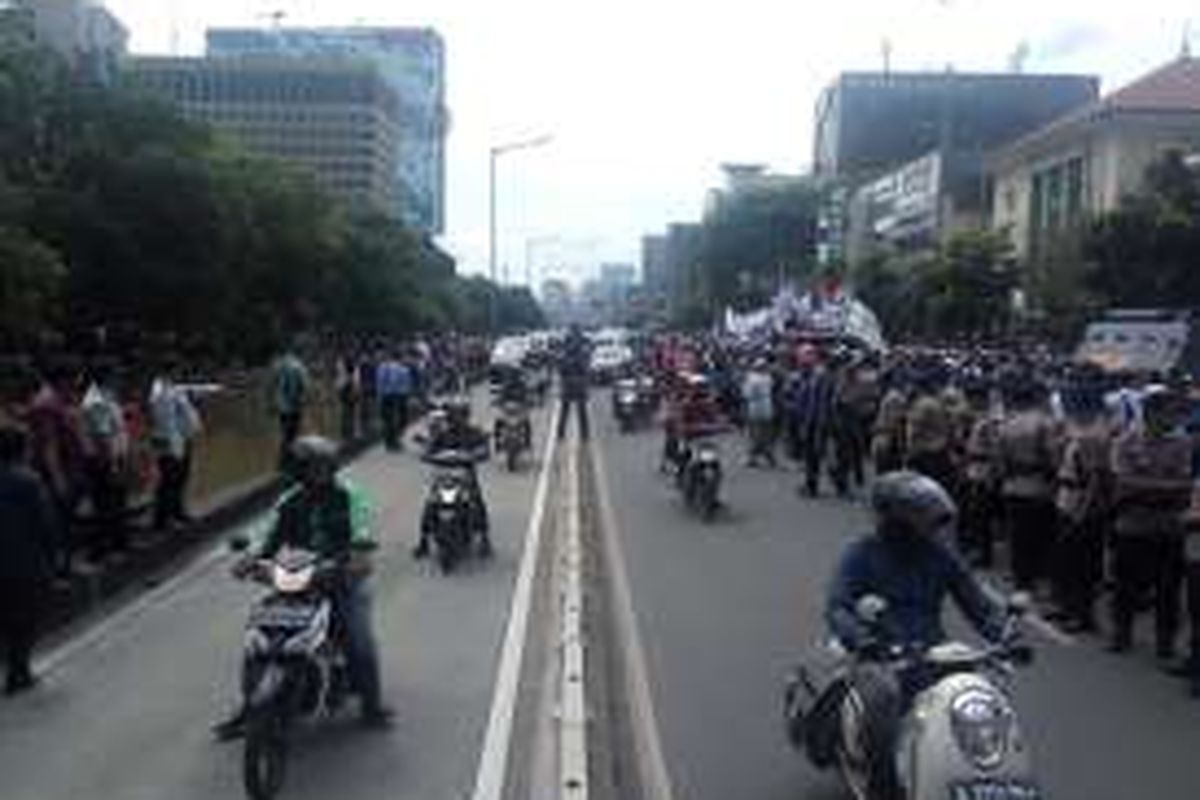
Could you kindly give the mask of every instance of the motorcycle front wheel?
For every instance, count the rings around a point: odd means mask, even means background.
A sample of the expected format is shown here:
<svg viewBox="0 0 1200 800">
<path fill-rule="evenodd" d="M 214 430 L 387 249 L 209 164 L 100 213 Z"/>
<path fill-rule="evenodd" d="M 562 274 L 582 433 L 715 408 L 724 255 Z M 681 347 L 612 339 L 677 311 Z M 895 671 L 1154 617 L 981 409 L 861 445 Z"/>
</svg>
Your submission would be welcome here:
<svg viewBox="0 0 1200 800">
<path fill-rule="evenodd" d="M 252 800 L 273 800 L 280 792 L 285 781 L 287 756 L 286 722 L 281 710 L 273 706 L 251 712 L 247 723 L 244 747 L 243 772 L 244 786 L 248 797 Z"/>
<path fill-rule="evenodd" d="M 519 466 L 520 450 L 515 446 L 509 446 L 506 453 L 506 465 L 509 472 L 516 472 Z"/>
</svg>

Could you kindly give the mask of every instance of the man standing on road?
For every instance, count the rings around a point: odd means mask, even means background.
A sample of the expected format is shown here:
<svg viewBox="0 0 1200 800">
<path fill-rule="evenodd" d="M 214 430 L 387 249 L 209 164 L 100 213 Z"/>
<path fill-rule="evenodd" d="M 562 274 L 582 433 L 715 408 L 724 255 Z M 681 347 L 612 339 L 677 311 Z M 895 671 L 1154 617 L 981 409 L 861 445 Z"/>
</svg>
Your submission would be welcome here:
<svg viewBox="0 0 1200 800">
<path fill-rule="evenodd" d="M 161 532 L 171 523 L 186 523 L 190 521 L 185 505 L 187 486 L 190 475 L 194 440 L 201 430 L 200 416 L 185 390 L 174 382 L 173 375 L 177 367 L 173 359 L 153 383 L 149 399 L 153 443 L 157 456 L 158 478 L 154 506 L 154 529 Z"/>
<path fill-rule="evenodd" d="M 1115 589 L 1113 607 L 1113 638 L 1109 649 L 1123 653 L 1131 647 L 1134 618 L 1145 596 L 1154 594 L 1156 641 L 1156 654 L 1161 661 L 1172 659 L 1180 621 L 1180 594 L 1184 561 L 1183 514 L 1191 500 L 1191 442 L 1185 434 L 1175 428 L 1177 399 L 1166 387 L 1149 391 L 1142 399 L 1143 425 L 1124 432 L 1115 443 L 1112 456 L 1116 506 L 1113 543 Z"/>
<path fill-rule="evenodd" d="M 1000 425 L 997 441 L 999 478 L 1008 529 L 1013 577 L 1018 588 L 1032 591 L 1039 582 L 1048 576 L 1049 558 L 1054 551 L 1057 532 L 1056 525 L 1055 491 L 1060 457 L 1060 439 L 1058 427 L 1044 406 L 1045 390 L 1031 375 L 1018 380 L 1010 390 L 1008 400 L 1013 413 Z"/>
<path fill-rule="evenodd" d="M 576 408 L 581 439 L 587 440 L 589 435 L 588 410 L 587 412 L 590 345 L 578 324 L 573 323 L 563 343 L 559 361 L 561 405 L 557 435 L 560 440 L 565 437 L 569 413 L 572 406 Z"/>
<path fill-rule="evenodd" d="M 47 583 L 51 577 L 55 534 L 54 512 L 40 480 L 27 465 L 27 436 L 22 430 L 9 424 L 0 427 L 0 531 L 0 641 L 7 653 L 5 694 L 13 695 L 33 687 L 37 681 L 31 670 L 30 660 L 36 637 L 39 611 Z"/>
<path fill-rule="evenodd" d="M 379 396 L 385 448 L 390 451 L 399 453 L 403 448 L 402 436 L 407 425 L 408 406 L 413 386 L 412 370 L 398 354 L 392 354 L 385 358 L 379 365 L 375 386 Z"/>
<path fill-rule="evenodd" d="M 272 368 L 271 393 L 272 406 L 278 418 L 280 430 L 279 470 L 286 473 L 291 458 L 292 446 L 299 435 L 308 398 L 311 382 L 308 370 L 295 351 L 295 347 L 289 347 L 275 362 Z"/>
</svg>

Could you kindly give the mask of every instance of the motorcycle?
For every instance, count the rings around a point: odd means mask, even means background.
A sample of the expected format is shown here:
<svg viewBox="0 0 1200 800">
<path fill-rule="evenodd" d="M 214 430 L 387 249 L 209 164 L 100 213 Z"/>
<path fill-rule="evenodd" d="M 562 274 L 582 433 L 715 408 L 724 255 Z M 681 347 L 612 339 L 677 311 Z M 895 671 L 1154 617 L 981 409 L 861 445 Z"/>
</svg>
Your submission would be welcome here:
<svg viewBox="0 0 1200 800">
<path fill-rule="evenodd" d="M 836 767 L 855 800 L 1040 800 L 1042 792 L 1033 774 L 1028 744 L 1021 732 L 1008 690 L 1016 667 L 1031 663 L 1033 654 L 1028 645 L 1020 643 L 1017 630 L 1031 608 L 1027 596 L 1015 595 L 1008 603 L 1004 631 L 997 644 L 979 648 L 959 642 L 947 642 L 926 648 L 882 644 L 883 638 L 852 657 L 836 644 L 826 655 L 837 665 L 827 673 L 833 677 L 822 684 L 819 669 L 801 667 L 789 678 L 785 693 L 785 710 L 789 739 L 820 769 Z M 865 710 L 879 707 L 878 697 L 886 697 L 882 675 L 920 675 L 920 687 L 898 726 L 898 733 Z M 855 612 L 868 631 L 879 632 L 887 601 L 869 594 L 858 602 Z"/>
<path fill-rule="evenodd" d="M 269 800 L 279 794 L 284 784 L 291 731 L 297 723 L 332 718 L 351 692 L 347 661 L 342 644 L 334 631 L 331 590 L 343 576 L 343 565 L 303 549 L 283 548 L 272 558 L 248 562 L 241 576 L 269 587 L 270 592 L 255 604 L 245 630 L 242 685 L 246 718 L 243 760 L 243 784 L 251 800 Z M 249 544 L 247 539 L 235 539 L 230 546 L 236 551 L 244 551 Z"/>
<path fill-rule="evenodd" d="M 532 427 L 527 409 L 522 404 L 514 402 L 504 402 L 501 407 L 501 412 L 494 424 L 493 436 L 496 448 L 505 454 L 506 468 L 513 473 L 519 468 L 521 454 L 532 447 Z"/>
<path fill-rule="evenodd" d="M 706 521 L 712 521 L 721 507 L 720 490 L 723 475 L 719 451 L 715 442 L 710 439 L 699 439 L 683 443 L 682 467 L 679 477 L 679 483 L 686 506 L 698 514 Z"/>
<path fill-rule="evenodd" d="M 422 533 L 429 535 L 433 543 L 436 561 L 443 574 L 449 574 L 468 556 L 475 537 L 477 514 L 472 488 L 473 478 L 470 471 L 475 460 L 471 455 L 457 451 L 444 451 L 439 453 L 425 456 L 424 460 L 435 467 L 428 495 L 422 515 Z"/>
<path fill-rule="evenodd" d="M 614 385 L 612 397 L 613 413 L 622 432 L 627 433 L 632 431 L 641 423 L 643 411 L 643 402 L 636 379 L 628 378 L 618 380 Z"/>
</svg>

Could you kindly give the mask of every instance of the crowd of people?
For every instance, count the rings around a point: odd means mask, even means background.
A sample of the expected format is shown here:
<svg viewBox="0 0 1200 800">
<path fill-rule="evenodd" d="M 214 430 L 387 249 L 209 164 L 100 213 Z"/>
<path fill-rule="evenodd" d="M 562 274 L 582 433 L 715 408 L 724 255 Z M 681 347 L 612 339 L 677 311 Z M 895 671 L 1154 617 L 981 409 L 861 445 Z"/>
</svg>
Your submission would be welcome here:
<svg viewBox="0 0 1200 800">
<path fill-rule="evenodd" d="M 1111 652 L 1124 653 L 1134 647 L 1137 617 L 1152 610 L 1155 654 L 1166 671 L 1188 678 L 1192 696 L 1200 696 L 1200 536 L 1191 536 L 1193 487 L 1200 476 L 1200 407 L 1184 374 L 1113 374 L 1038 350 L 896 348 L 884 356 L 840 343 L 784 335 L 756 343 L 671 335 L 649 343 L 645 361 L 668 385 L 665 456 L 679 436 L 710 427 L 717 416 L 746 430 L 748 466 L 776 467 L 782 450 L 804 474 L 798 491 L 816 497 L 828 484 L 839 496 L 852 497 L 874 476 L 905 469 L 932 477 L 952 496 L 961 514 L 953 546 L 976 568 L 1001 568 L 1014 587 L 1037 596 L 1046 614 L 1074 634 L 1103 635 Z M 1191 621 L 1185 656 L 1179 659 L 1185 613 Z"/>
<path fill-rule="evenodd" d="M 0 585 L 0 648 L 8 653 L 7 690 L 15 693 L 33 685 L 28 656 L 48 599 L 55 590 L 70 591 L 75 578 L 114 568 L 128 561 L 133 550 L 153 546 L 193 522 L 188 503 L 190 480 L 203 427 L 201 396 L 223 390 L 219 384 L 195 382 L 196 367 L 171 354 L 155 358 L 121 359 L 104 354 L 83 359 L 66 355 L 6 361 L 0 390 Z M 447 336 L 398 342 L 382 340 L 344 349 L 333 371 L 308 365 L 327 362 L 320 349 L 289 347 L 269 366 L 264 403 L 276 419 L 280 471 L 289 471 L 295 441 L 317 424 L 312 411 L 319 394 L 331 390 L 338 400 L 341 442 L 372 438 L 381 431 L 389 448 L 398 448 L 409 417 L 430 393 L 455 391 L 486 373 L 488 347 L 483 338 Z M 270 417 L 263 411 L 265 435 Z M 326 372 L 334 373 L 325 387 Z"/>
</svg>

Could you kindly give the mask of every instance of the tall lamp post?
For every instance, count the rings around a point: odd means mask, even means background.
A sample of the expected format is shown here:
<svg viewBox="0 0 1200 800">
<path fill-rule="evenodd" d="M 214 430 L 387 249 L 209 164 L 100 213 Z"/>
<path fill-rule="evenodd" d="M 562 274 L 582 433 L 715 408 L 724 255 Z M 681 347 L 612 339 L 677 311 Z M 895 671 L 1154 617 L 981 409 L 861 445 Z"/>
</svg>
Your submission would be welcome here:
<svg viewBox="0 0 1200 800">
<path fill-rule="evenodd" d="M 494 335 L 498 330 L 497 295 L 499 290 L 497 260 L 497 164 L 500 157 L 511 152 L 539 147 L 547 144 L 553 139 L 549 134 L 534 138 L 516 141 L 490 147 L 489 178 L 489 274 L 494 288 L 489 296 L 489 328 Z"/>
</svg>

